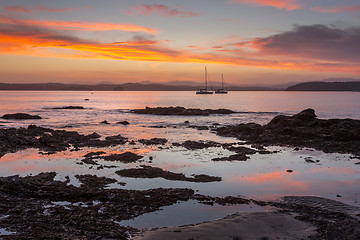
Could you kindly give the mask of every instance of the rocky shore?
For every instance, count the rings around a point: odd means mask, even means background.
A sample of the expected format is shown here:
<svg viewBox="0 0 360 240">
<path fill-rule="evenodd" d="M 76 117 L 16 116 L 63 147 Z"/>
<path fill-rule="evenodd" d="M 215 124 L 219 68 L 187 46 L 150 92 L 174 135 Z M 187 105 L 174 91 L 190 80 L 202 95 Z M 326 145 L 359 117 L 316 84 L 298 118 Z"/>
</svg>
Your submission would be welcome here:
<svg viewBox="0 0 360 240">
<path fill-rule="evenodd" d="M 219 136 L 235 137 L 250 144 L 258 144 L 268 146 L 273 145 L 297 147 L 308 147 L 317 149 L 329 153 L 348 153 L 360 156 L 360 120 L 346 119 L 330 119 L 328 120 L 318 119 L 313 109 L 306 109 L 292 116 L 286 116 L 280 115 L 275 117 L 267 124 L 263 126 L 255 123 L 240 124 L 235 126 L 218 127 L 213 129 Z"/>
<path fill-rule="evenodd" d="M 71 185 L 69 177 L 64 181 L 55 180 L 56 172 L 47 172 L 32 176 L 22 177 L 18 176 L 0 177 L 0 228 L 13 233 L 1 237 L 1 239 L 128 239 L 134 235 L 140 239 L 194 239 L 198 236 L 207 239 L 218 234 L 233 234 L 227 239 L 247 239 L 248 235 L 242 235 L 237 229 L 245 231 L 254 230 L 255 237 L 260 226 L 273 226 L 260 234 L 259 239 L 286 238 L 288 231 L 298 231 L 295 239 L 360 239 L 360 209 L 326 199 L 299 197 L 285 197 L 282 201 L 268 202 L 231 196 L 221 197 L 206 196 L 195 193 L 194 189 L 184 188 L 157 188 L 146 190 L 129 190 L 107 187 L 111 184 L 126 185 L 114 179 L 92 175 L 75 175 L 76 179 L 82 184 L 78 187 Z M 102 138 L 96 132 L 86 135 L 73 131 L 57 130 L 30 125 L 26 128 L 0 128 L 0 158 L 6 154 L 29 148 L 36 148 L 44 154 L 50 154 L 71 149 L 75 151 L 86 148 L 103 148 L 99 150 L 92 150 L 82 156 L 80 164 L 99 165 L 98 161 L 126 164 L 138 164 L 137 167 L 116 169 L 115 175 L 130 178 L 161 178 L 171 181 L 184 181 L 205 184 L 222 181 L 221 177 L 198 174 L 189 177 L 182 173 L 167 171 L 157 167 L 139 164 L 145 157 L 129 151 L 110 153 L 101 150 L 114 146 L 128 144 L 141 144 L 146 147 L 182 147 L 187 151 L 211 148 L 223 148 L 235 153 L 229 156 L 213 158 L 212 161 L 246 161 L 252 154 L 272 154 L 263 146 L 289 146 L 298 149 L 304 147 L 313 148 L 326 152 L 354 154 L 354 158 L 360 158 L 360 120 L 346 119 L 318 119 L 313 109 L 307 109 L 292 116 L 276 116 L 266 125 L 251 123 L 228 126 L 213 125 L 208 128 L 219 136 L 234 137 L 252 146 L 247 147 L 237 143 L 220 143 L 212 141 L 198 141 L 188 140 L 181 143 L 171 143 L 165 138 L 138 139 L 137 143 L 119 134 Z M 253 214 L 239 214 L 214 222 L 190 226 L 159 230 L 160 235 L 142 236 L 137 229 L 121 226 L 121 222 L 181 201 L 187 201 L 191 199 L 203 204 L 212 205 L 256 204 L 263 206 L 270 206 L 275 209 L 273 213 Z M 180 107 L 168 108 L 145 108 L 135 114 L 188 115 L 231 114 L 231 110 L 222 109 L 216 110 L 187 109 Z M 285 228 L 274 225 L 274 220 L 284 224 Z M 304 159 L 308 163 L 316 163 L 310 159 Z"/>
</svg>

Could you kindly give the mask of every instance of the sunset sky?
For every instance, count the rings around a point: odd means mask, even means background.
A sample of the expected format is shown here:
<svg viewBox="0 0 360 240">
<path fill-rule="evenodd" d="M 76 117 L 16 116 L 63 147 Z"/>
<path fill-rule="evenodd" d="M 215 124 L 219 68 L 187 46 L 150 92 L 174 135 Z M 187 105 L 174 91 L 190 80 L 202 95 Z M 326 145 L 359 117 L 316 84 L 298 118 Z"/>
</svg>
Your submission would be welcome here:
<svg viewBox="0 0 360 240">
<path fill-rule="evenodd" d="M 354 0 L 181 0 L 146 1 L 134 0 L 57 0 L 0 0 L 0 82 L 9 83 L 29 83 L 52 82 L 93 84 L 103 82 L 120 83 L 150 81 L 162 83 L 172 81 L 193 81 L 202 83 L 204 66 L 208 67 L 210 81 L 218 81 L 222 72 L 228 84 L 275 84 L 306 81 L 340 77 L 353 78 L 360 78 L 360 0 Z"/>
</svg>

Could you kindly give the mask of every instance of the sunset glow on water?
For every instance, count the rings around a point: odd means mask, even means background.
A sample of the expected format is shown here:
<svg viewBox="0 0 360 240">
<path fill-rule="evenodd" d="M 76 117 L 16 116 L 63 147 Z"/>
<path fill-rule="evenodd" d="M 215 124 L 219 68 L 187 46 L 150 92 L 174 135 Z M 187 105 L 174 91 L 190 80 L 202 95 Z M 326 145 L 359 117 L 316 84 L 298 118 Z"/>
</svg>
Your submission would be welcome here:
<svg viewBox="0 0 360 240">
<path fill-rule="evenodd" d="M 34 238 L 55 237 L 67 239 L 129 238 L 132 230 L 121 226 L 128 226 L 140 229 L 200 223 L 222 218 L 233 213 L 274 211 L 269 202 L 265 207 L 260 201 L 286 201 L 285 197 L 321 197 L 326 210 L 337 211 L 332 205 L 335 201 L 355 207 L 354 216 L 360 216 L 360 92 L 360 5 L 358 0 L 331 0 L 321 1 L 299 0 L 219 0 L 195 1 L 155 0 L 111 1 L 80 0 L 74 1 L 36 0 L 2 0 L 0 4 L 0 148 L 0 197 L 7 203 L 0 206 L 0 238 L 4 235 Z M 333 228 L 331 216 L 325 216 L 329 227 L 317 226 L 317 233 L 328 240 Z M 42 183 L 39 190 L 22 194 L 29 178 Z M 205 202 L 202 197 L 216 199 L 228 198 L 227 203 Z M 85 212 L 95 224 L 91 228 L 83 222 Z M 155 108 L 166 108 L 164 113 L 150 113 L 145 111 Z M 54 192 L 65 192 L 63 199 L 52 196 Z M 78 202 L 72 202 L 71 194 L 78 191 Z M 173 106 L 183 112 L 165 112 Z M 29 114 L 23 120 L 11 114 Z M 238 203 L 240 197 L 246 199 L 250 204 Z M 52 236 L 47 233 L 46 229 L 57 229 Z M 81 199 L 81 195 L 99 199 Z M 267 234 L 259 239 L 273 239 Z M 232 239 L 247 239 L 233 235 Z M 119 198 L 123 201 L 106 201 Z M 343 230 L 337 221 L 337 229 Z M 30 215 L 30 210 L 38 213 Z"/>
<path fill-rule="evenodd" d="M 65 151 L 47 155 L 42 154 L 36 149 L 23 150 L 15 153 L 9 153 L 0 158 L 0 173 L 3 177 L 18 174 L 23 176 L 53 171 L 57 172 L 57 179 L 64 181 L 66 176 L 70 177 L 72 185 L 80 186 L 75 174 L 92 174 L 113 178 L 127 185 L 110 184 L 109 187 L 141 190 L 161 187 L 168 188 L 192 188 L 200 194 L 223 197 L 228 196 L 240 196 L 262 200 L 276 200 L 282 196 L 297 195 L 304 196 L 313 195 L 333 199 L 357 206 L 360 202 L 358 189 L 360 169 L 356 164 L 359 160 L 348 154 L 329 154 L 306 148 L 295 152 L 293 148 L 269 147 L 268 150 L 277 152 L 272 154 L 260 154 L 250 155 L 248 161 L 214 162 L 213 158 L 228 156 L 234 153 L 221 147 L 215 147 L 197 150 L 187 150 L 182 147 L 173 146 L 173 143 L 179 143 L 189 140 L 197 141 L 202 140 L 224 143 L 241 143 L 237 139 L 220 137 L 208 130 L 199 130 L 189 127 L 183 122 L 187 120 L 193 125 L 211 126 L 215 123 L 224 124 L 234 124 L 250 122 L 267 123 L 277 114 L 286 114 L 295 113 L 309 104 L 309 96 L 316 97 L 320 116 L 331 118 L 339 118 L 345 115 L 351 115 L 355 118 L 359 118 L 357 111 L 350 106 L 345 109 L 346 102 L 353 102 L 353 108 L 359 108 L 358 94 L 350 93 L 336 93 L 345 103 L 341 107 L 341 101 L 329 102 L 330 93 L 298 93 L 298 100 L 285 101 L 287 93 L 269 92 L 264 95 L 239 92 L 233 92 L 216 100 L 201 96 L 198 100 L 198 108 L 203 108 L 205 103 L 210 101 L 213 109 L 229 106 L 240 113 L 227 115 L 193 116 L 170 116 L 140 115 L 131 113 L 129 109 L 151 106 L 160 106 L 173 104 L 194 107 L 194 94 L 190 92 L 135 93 L 93 92 L 45 92 L 40 95 L 29 92 L 3 92 L 2 101 L 23 102 L 24 104 L 8 104 L 1 114 L 8 112 L 27 112 L 40 115 L 44 118 L 40 120 L 1 120 L 2 127 L 25 127 L 31 124 L 88 134 L 96 132 L 104 137 L 120 134 L 132 140 L 159 138 L 165 138 L 169 141 L 163 146 L 151 145 L 147 146 L 137 142 L 133 145 L 128 144 L 105 148 L 85 148 L 78 151 Z M 222 181 L 213 183 L 194 183 L 166 180 L 161 178 L 149 179 L 120 177 L 115 172 L 120 169 L 139 167 L 141 165 L 159 167 L 164 170 L 188 175 L 203 174 L 222 177 Z M 159 217 L 151 227 L 166 224 L 167 209 L 171 212 L 176 212 L 187 207 L 192 210 L 177 224 L 183 224 L 223 217 L 233 211 L 255 211 L 258 207 L 246 208 L 242 206 L 229 208 L 216 205 L 217 210 L 211 215 L 205 214 L 199 204 L 196 212 L 191 204 L 184 202 L 165 209 L 160 215 L 144 216 L 144 219 Z M 96 166 L 80 163 L 85 154 L 94 151 L 105 151 L 104 155 L 119 154 L 129 151 L 144 156 L 139 162 L 126 164 L 95 159 L 100 165 L 113 167 L 100 169 Z M 55 106 L 69 106 L 82 105 L 85 109 L 66 110 L 50 109 Z M 138 221 L 126 223 L 140 227 L 149 227 L 148 222 L 139 217 Z M 251 104 L 246 101 L 233 104 L 234 98 L 239 99 L 252 97 Z M 126 119 L 131 124 L 124 126 L 115 123 Z M 270 101 L 259 101 L 266 96 Z M 100 124 L 105 119 L 111 124 Z M 82 100 L 87 96 L 91 96 L 89 101 Z M 304 161 L 310 159 L 315 163 L 311 163 Z M 270 102 L 278 102 L 275 107 Z M 288 173 L 288 168 L 294 172 Z"/>
</svg>

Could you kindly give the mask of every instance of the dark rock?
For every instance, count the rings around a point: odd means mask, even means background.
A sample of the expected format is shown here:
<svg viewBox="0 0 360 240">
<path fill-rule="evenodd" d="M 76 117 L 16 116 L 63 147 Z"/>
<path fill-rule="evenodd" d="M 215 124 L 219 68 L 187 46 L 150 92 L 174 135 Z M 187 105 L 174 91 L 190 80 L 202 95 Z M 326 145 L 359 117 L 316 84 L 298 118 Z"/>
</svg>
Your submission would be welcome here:
<svg viewBox="0 0 360 240">
<path fill-rule="evenodd" d="M 120 121 L 116 123 L 119 124 L 124 125 L 128 125 L 131 124 L 127 121 Z"/>
<path fill-rule="evenodd" d="M 16 128 L 0 129 L 0 156 L 4 155 L 5 153 L 12 152 L 28 148 L 37 148 L 42 151 L 45 151 L 49 153 L 54 153 L 58 151 L 63 151 L 73 146 L 75 150 L 83 147 L 105 147 L 125 144 L 127 142 L 127 138 L 125 138 L 120 135 L 106 137 L 105 140 L 93 139 L 98 136 L 96 134 L 84 135 L 78 133 L 74 131 L 56 130 L 46 128 L 38 127 L 35 125 L 29 125 L 28 129 L 24 128 L 14 129 Z"/>
<path fill-rule="evenodd" d="M 231 155 L 227 157 L 216 158 L 210 159 L 213 161 L 245 161 L 250 158 L 243 153 L 239 153 L 237 154 Z"/>
<path fill-rule="evenodd" d="M 182 146 L 189 150 L 203 149 L 206 148 L 213 147 L 217 147 L 221 146 L 221 144 L 211 141 L 194 141 L 188 140 L 184 142 L 180 145 Z"/>
<path fill-rule="evenodd" d="M 196 200 L 200 203 L 208 205 L 214 205 L 214 203 L 224 206 L 232 205 L 245 204 L 249 204 L 250 202 L 250 200 L 239 197 L 227 196 L 222 198 L 218 197 L 214 197 L 197 194 L 196 194 L 191 198 Z"/>
<path fill-rule="evenodd" d="M 89 175 L 75 175 L 75 176 L 84 186 L 85 187 L 96 189 L 100 188 L 104 188 L 106 185 L 117 182 L 115 179 L 108 178 L 104 177 L 99 177 L 95 175 L 91 175 L 87 174 Z"/>
<path fill-rule="evenodd" d="M 122 136 L 120 134 L 118 135 L 105 137 L 105 141 L 112 143 L 112 145 L 121 145 L 125 144 L 128 140 L 127 138 Z"/>
<path fill-rule="evenodd" d="M 83 163 L 93 165 L 100 165 L 91 158 L 85 158 L 81 160 Z"/>
<path fill-rule="evenodd" d="M 84 109 L 84 107 L 80 106 L 65 106 L 63 107 L 55 107 L 51 109 Z"/>
<path fill-rule="evenodd" d="M 166 144 L 168 140 L 164 138 L 153 138 L 151 139 L 143 139 L 137 140 L 141 143 L 147 145 L 162 145 Z"/>
<path fill-rule="evenodd" d="M 85 158 L 88 158 L 97 157 L 106 153 L 107 152 L 101 151 L 97 151 L 95 152 L 90 152 L 84 155 Z"/>
<path fill-rule="evenodd" d="M 6 114 L 1 117 L 1 118 L 6 119 L 14 119 L 18 120 L 33 119 L 42 119 L 40 116 L 36 115 L 32 115 L 24 113 L 16 113 L 14 114 Z"/>
<path fill-rule="evenodd" d="M 102 136 L 95 132 L 86 136 L 90 137 L 88 138 L 96 139 L 101 137 Z"/>
<path fill-rule="evenodd" d="M 310 158 L 312 157 L 306 157 L 305 160 L 306 163 L 315 163 L 315 161 Z"/>
<path fill-rule="evenodd" d="M 103 157 L 104 160 L 109 161 L 119 161 L 125 163 L 130 163 L 135 162 L 140 159 L 144 157 L 131 152 L 125 152 L 121 154 L 113 154 L 106 156 Z"/>
<path fill-rule="evenodd" d="M 191 178 L 187 177 L 182 173 L 175 173 L 167 171 L 164 171 L 163 169 L 155 167 L 142 165 L 141 168 L 127 169 L 120 170 L 116 172 L 119 175 L 123 177 L 142 178 L 163 178 L 169 180 L 179 181 L 198 182 L 208 182 L 221 181 L 221 177 L 217 177 L 205 175 L 203 174 L 199 175 L 195 175 Z"/>
<path fill-rule="evenodd" d="M 130 110 L 134 113 L 141 114 L 163 115 L 186 115 L 203 116 L 207 116 L 210 114 L 231 114 L 236 112 L 226 109 L 215 109 L 217 110 L 208 109 L 202 110 L 204 109 L 192 109 L 194 108 L 187 109 L 183 107 L 177 107 L 154 107 L 156 108 L 147 107 L 144 109 L 136 109 Z"/>
<path fill-rule="evenodd" d="M 286 172 L 291 173 L 294 171 L 289 169 L 287 170 L 286 171 Z"/>
<path fill-rule="evenodd" d="M 193 196 L 194 191 L 190 189 L 166 189 L 160 188 L 141 191 L 120 189 L 104 189 L 107 184 L 117 181 L 113 179 L 88 175 L 79 175 L 75 176 L 82 182 L 80 187 L 68 185 L 68 181 L 63 182 L 54 180 L 56 173 L 42 173 L 35 176 L 22 177 L 14 176 L 0 178 L 0 216 L 7 216 L 0 218 L 0 227 L 16 233 L 0 238 L 5 239 L 126 239 L 130 239 L 129 232 L 134 232 L 136 229 L 120 226 L 117 222 L 130 219 L 140 215 L 158 210 L 162 207 L 174 204 L 180 201 L 187 201 Z M 70 202 L 64 206 L 53 202 Z"/>
<path fill-rule="evenodd" d="M 187 120 L 183 122 L 185 123 L 183 124 L 187 124 L 191 123 Z"/>
<path fill-rule="evenodd" d="M 103 124 L 111 124 L 105 120 L 99 123 Z"/>
<path fill-rule="evenodd" d="M 345 153 L 350 153 L 356 155 L 360 155 L 360 120 L 344 119 L 331 119 L 327 120 L 317 119 L 313 109 L 307 109 L 292 116 L 286 116 L 280 115 L 275 117 L 267 124 L 263 126 L 252 123 L 221 127 L 212 129 L 220 136 L 234 137 L 251 144 L 261 144 L 265 146 L 274 145 L 287 146 L 291 146 L 299 149 L 305 147 L 314 148 L 328 153 L 332 152 Z"/>
</svg>

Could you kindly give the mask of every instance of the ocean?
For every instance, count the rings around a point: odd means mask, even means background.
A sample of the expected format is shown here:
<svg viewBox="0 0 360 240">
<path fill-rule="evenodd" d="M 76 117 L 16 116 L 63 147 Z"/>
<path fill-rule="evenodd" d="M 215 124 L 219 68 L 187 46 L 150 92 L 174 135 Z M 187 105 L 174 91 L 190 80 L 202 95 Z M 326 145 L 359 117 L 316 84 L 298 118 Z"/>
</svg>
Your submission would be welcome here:
<svg viewBox="0 0 360 240">
<path fill-rule="evenodd" d="M 251 155 L 247 161 L 215 162 L 210 159 L 231 155 L 231 151 L 218 147 L 195 150 L 189 150 L 172 144 L 188 140 L 243 144 L 236 139 L 217 136 L 208 130 L 199 130 L 187 127 L 189 124 L 198 126 L 229 125 L 252 122 L 265 124 L 277 115 L 293 115 L 307 108 L 313 108 L 320 119 L 347 118 L 360 119 L 360 92 L 231 92 L 225 95 L 197 95 L 193 92 L 121 92 L 55 91 L 0 91 L 0 115 L 19 112 L 42 116 L 41 120 L 10 120 L 0 119 L 0 127 L 4 128 L 17 127 L 26 127 L 31 124 L 49 128 L 78 132 L 84 134 L 97 133 L 103 137 L 120 134 L 136 142 L 135 146 L 128 144 L 102 149 L 108 153 L 119 153 L 131 151 L 144 156 L 140 163 L 110 163 L 117 168 L 96 169 L 89 165 L 79 163 L 85 154 L 100 149 L 86 148 L 76 151 L 69 150 L 49 155 L 42 154 L 35 148 L 7 154 L 0 158 L 0 176 L 26 175 L 52 171 L 57 172 L 56 179 L 63 180 L 69 175 L 72 185 L 80 185 L 75 174 L 92 174 L 113 178 L 127 185 L 109 184 L 109 188 L 141 189 L 183 187 L 191 188 L 202 194 L 216 197 L 239 196 L 261 200 L 274 200 L 284 196 L 317 196 L 332 199 L 356 206 L 360 206 L 360 170 L 359 159 L 353 159 L 350 154 L 330 154 L 312 149 L 304 148 L 299 151 L 290 148 L 273 146 L 267 149 L 278 153 L 265 155 L 257 154 Z M 247 205 L 221 206 L 216 204 L 209 206 L 191 200 L 165 207 L 160 211 L 142 215 L 132 220 L 120 222 L 120 224 L 143 228 L 190 224 L 217 219 L 238 211 L 260 211 L 264 208 L 253 204 Z M 137 167 L 141 165 L 152 165 L 169 171 L 183 173 L 187 176 L 194 174 L 204 174 L 221 177 L 223 181 L 212 183 L 193 183 L 160 179 L 137 179 L 121 177 L 114 172 L 120 169 Z M 147 107 L 159 107 L 180 106 L 188 108 L 214 109 L 226 108 L 237 112 L 229 115 L 191 116 L 162 116 L 133 114 L 130 110 Z M 149 138 L 167 138 L 169 142 L 162 146 L 146 146 L 135 141 Z M 85 109 L 53 109 L 53 107 L 81 106 Z M 129 125 L 116 124 L 120 121 L 129 121 Z M 318 163 L 310 164 L 303 159 L 311 159 Z M 285 169 L 292 169 L 294 173 L 288 174 Z M 98 161 L 102 164 L 109 164 L 102 160 Z M 102 124 L 105 120 L 110 124 Z"/>
</svg>

